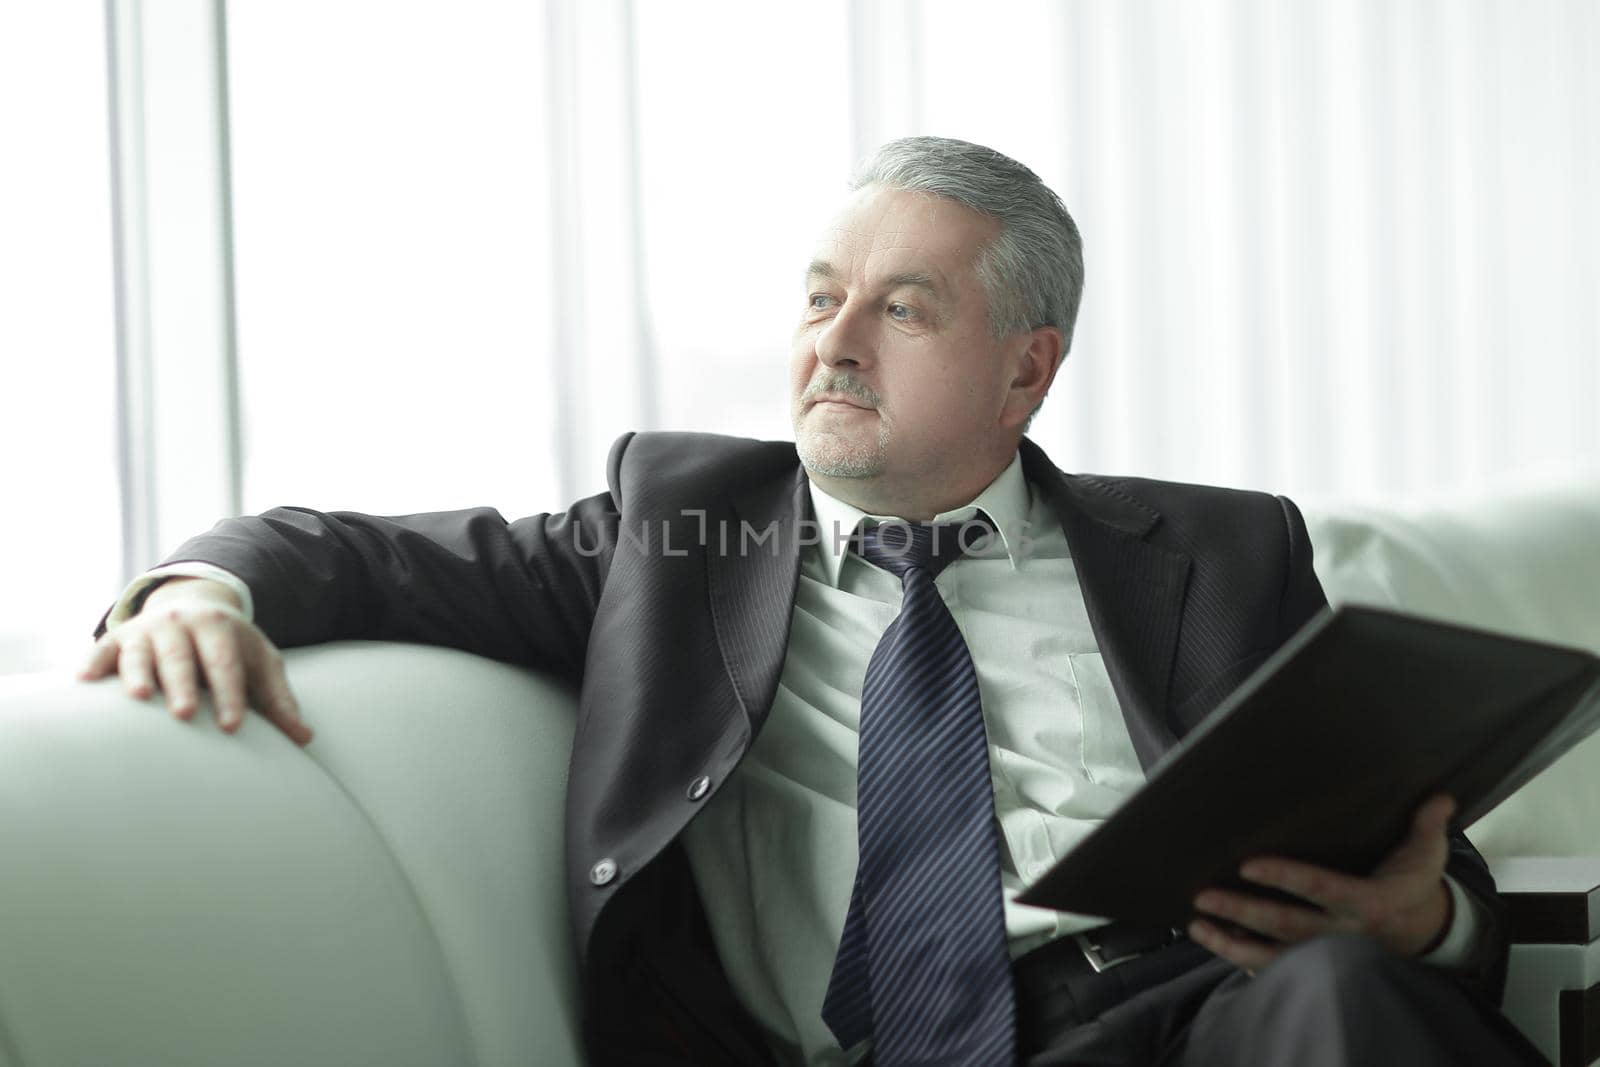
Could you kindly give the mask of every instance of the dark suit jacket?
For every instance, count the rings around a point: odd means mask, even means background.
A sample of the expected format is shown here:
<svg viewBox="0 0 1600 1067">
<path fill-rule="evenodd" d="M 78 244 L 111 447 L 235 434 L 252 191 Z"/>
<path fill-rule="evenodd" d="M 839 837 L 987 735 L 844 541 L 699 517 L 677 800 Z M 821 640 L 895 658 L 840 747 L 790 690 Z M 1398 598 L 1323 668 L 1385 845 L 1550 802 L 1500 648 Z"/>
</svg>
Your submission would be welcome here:
<svg viewBox="0 0 1600 1067">
<path fill-rule="evenodd" d="M 678 836 L 703 803 L 688 787 L 704 775 L 716 789 L 731 776 L 769 713 L 783 663 L 810 496 L 792 443 L 662 433 L 624 436 L 610 452 L 607 491 L 567 510 L 511 522 L 489 509 L 391 518 L 285 509 L 228 521 L 183 545 L 172 558 L 207 560 L 239 574 L 253 589 L 258 624 L 283 647 L 349 637 L 413 640 L 452 646 L 550 671 L 582 684 L 566 807 L 571 922 L 582 962 L 585 1029 L 595 1063 L 770 1063 L 761 1035 L 736 1004 L 716 957 Z M 1069 543 L 1093 627 L 1137 752 L 1147 768 L 1324 604 L 1303 520 L 1290 501 L 1268 495 L 1137 479 L 1065 475 L 1026 439 L 1021 448 L 1026 478 L 1051 502 Z M 1458 833 L 1449 871 L 1494 919 L 1473 971 L 1479 986 L 1497 1000 L 1505 953 L 1501 913 L 1486 866 Z M 616 868 L 610 879 L 595 874 L 602 859 Z"/>
</svg>

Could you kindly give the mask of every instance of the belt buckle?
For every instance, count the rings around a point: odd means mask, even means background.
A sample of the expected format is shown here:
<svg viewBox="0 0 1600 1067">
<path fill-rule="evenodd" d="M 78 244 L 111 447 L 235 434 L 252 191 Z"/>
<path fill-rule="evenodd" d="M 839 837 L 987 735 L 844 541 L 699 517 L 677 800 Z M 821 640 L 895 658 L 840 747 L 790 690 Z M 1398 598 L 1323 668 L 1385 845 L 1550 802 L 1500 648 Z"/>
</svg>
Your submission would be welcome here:
<svg viewBox="0 0 1600 1067">
<path fill-rule="evenodd" d="M 1137 958 L 1138 953 L 1132 953 L 1110 959 L 1105 958 L 1101 951 L 1100 946 L 1085 933 L 1074 934 L 1074 939 L 1083 955 L 1095 974 L 1099 974 L 1117 966 Z"/>
</svg>

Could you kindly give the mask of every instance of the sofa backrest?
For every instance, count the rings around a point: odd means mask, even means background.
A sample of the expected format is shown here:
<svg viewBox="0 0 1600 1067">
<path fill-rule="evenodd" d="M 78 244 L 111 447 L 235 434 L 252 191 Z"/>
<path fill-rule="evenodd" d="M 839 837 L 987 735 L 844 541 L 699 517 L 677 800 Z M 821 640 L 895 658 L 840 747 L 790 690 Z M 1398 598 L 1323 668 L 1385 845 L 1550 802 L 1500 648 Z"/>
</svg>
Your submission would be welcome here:
<svg viewBox="0 0 1600 1067">
<path fill-rule="evenodd" d="M 1600 652 L 1600 485 L 1599 481 L 1533 490 L 1444 506 L 1411 509 L 1307 511 L 1316 570 L 1332 603 L 1365 603 Z M 1469 836 L 1486 855 L 1600 855 L 1600 737 L 1597 733 L 1467 830 Z"/>
</svg>

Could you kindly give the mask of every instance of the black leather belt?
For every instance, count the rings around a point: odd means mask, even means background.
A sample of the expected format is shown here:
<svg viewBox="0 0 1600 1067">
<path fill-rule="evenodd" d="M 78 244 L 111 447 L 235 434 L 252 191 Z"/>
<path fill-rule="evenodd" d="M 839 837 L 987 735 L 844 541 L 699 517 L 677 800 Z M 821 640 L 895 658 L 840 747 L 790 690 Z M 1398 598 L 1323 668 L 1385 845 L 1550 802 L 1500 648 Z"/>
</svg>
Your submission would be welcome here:
<svg viewBox="0 0 1600 1067">
<path fill-rule="evenodd" d="M 1111 968 L 1134 960 L 1148 952 L 1171 945 L 1184 938 L 1185 934 L 1177 928 L 1144 926 L 1128 923 L 1112 923 L 1071 936 L 1094 973 L 1099 974 Z"/>
<path fill-rule="evenodd" d="M 1177 976 L 1210 958 L 1210 953 L 1186 938 L 1181 930 L 1114 922 L 1073 936 L 1062 936 L 1024 955 L 1013 963 L 1019 1046 L 1025 1052 L 1045 1046 L 1051 1036 L 1092 1019 L 1131 996 Z"/>
</svg>

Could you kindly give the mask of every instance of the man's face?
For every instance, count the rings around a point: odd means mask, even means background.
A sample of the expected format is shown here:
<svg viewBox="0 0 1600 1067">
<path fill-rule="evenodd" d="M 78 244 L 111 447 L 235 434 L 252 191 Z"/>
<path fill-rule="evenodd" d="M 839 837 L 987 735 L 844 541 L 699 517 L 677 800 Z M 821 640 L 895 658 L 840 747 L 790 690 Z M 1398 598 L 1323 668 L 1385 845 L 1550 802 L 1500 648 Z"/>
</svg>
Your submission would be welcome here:
<svg viewBox="0 0 1600 1067">
<path fill-rule="evenodd" d="M 976 462 L 990 462 L 998 447 L 1010 451 L 1016 435 L 999 424 L 1011 375 L 989 327 L 987 297 L 974 269 L 982 251 L 998 232 L 998 222 L 955 201 L 870 184 L 857 192 L 822 237 L 806 279 L 805 305 L 794 339 L 791 358 L 792 418 L 800 457 L 812 475 L 828 479 L 880 479 L 890 491 L 957 481 Z"/>
</svg>

